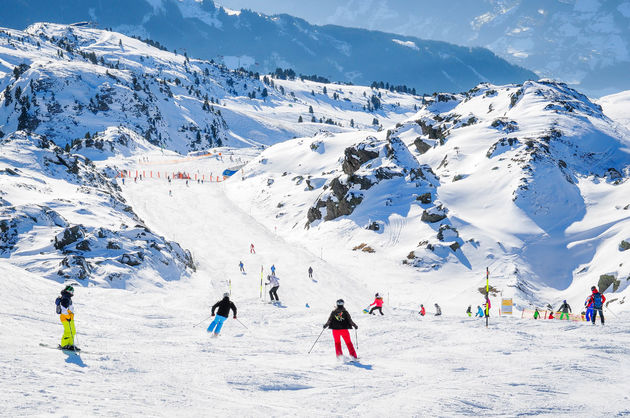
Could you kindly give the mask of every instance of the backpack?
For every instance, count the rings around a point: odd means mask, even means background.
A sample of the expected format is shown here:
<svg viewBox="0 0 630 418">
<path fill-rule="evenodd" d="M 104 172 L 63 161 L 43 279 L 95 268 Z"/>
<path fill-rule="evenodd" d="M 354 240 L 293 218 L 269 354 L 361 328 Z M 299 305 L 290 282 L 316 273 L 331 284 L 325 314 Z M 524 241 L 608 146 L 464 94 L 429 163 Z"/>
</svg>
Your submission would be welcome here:
<svg viewBox="0 0 630 418">
<path fill-rule="evenodd" d="M 56 298 L 55 302 L 56 308 L 56 312 L 57 314 L 61 314 L 61 305 L 60 305 L 62 297 L 60 296 Z"/>
<path fill-rule="evenodd" d="M 602 308 L 602 296 L 599 292 L 593 295 L 593 303 L 595 308 Z"/>
</svg>

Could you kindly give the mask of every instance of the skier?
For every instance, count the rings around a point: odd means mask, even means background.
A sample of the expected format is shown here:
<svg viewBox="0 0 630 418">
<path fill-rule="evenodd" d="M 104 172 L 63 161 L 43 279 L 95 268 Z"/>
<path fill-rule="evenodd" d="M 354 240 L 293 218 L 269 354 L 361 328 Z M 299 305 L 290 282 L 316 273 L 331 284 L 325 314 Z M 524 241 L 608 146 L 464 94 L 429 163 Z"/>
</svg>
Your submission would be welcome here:
<svg viewBox="0 0 630 418">
<path fill-rule="evenodd" d="M 271 268 L 270 268 L 272 276 L 275 276 L 275 272 L 276 270 L 275 265 L 272 264 Z"/>
<path fill-rule="evenodd" d="M 421 316 L 425 316 L 426 315 L 426 311 L 422 303 L 420 309 L 419 313 Z"/>
<path fill-rule="evenodd" d="M 313 270 L 311 266 L 310 265 L 308 270 L 309 278 L 313 279 L 312 278 Z"/>
<path fill-rule="evenodd" d="M 172 190 L 169 189 L 169 197 L 172 197 Z"/>
<path fill-rule="evenodd" d="M 68 285 L 61 292 L 61 296 L 57 298 L 56 302 L 57 308 L 57 312 L 60 316 L 60 320 L 63 326 L 64 330 L 59 348 L 68 350 L 79 351 L 79 350 L 74 344 L 74 337 L 76 333 L 74 321 L 74 309 L 72 301 L 74 290 L 72 286 Z"/>
<path fill-rule="evenodd" d="M 376 293 L 374 302 L 369 305 L 370 306 L 375 306 L 368 312 L 372 315 L 375 315 L 373 311 L 378 310 L 382 316 L 383 315 L 384 315 L 382 310 L 383 302 L 383 298 L 378 294 L 380 293 Z"/>
<path fill-rule="evenodd" d="M 475 316 L 476 317 L 478 317 L 483 318 L 485 315 L 483 310 L 479 304 L 477 308 L 477 312 Z"/>
<path fill-rule="evenodd" d="M 323 325 L 323 329 L 328 328 L 332 330 L 337 358 L 341 358 L 343 354 L 340 338 L 343 338 L 350 354 L 353 358 L 357 359 L 357 355 L 353 346 L 348 329 L 353 328 L 358 329 L 358 326 L 353 322 L 349 313 L 345 308 L 343 298 L 336 301 L 337 308 L 331 312 L 327 322 Z"/>
<path fill-rule="evenodd" d="M 271 304 L 274 300 L 279 301 L 278 294 L 277 296 L 277 291 L 279 287 L 279 279 L 274 275 L 268 275 L 267 279 L 268 283 L 267 284 L 271 286 L 270 290 L 269 291 L 271 302 L 270 301 Z"/>
<path fill-rule="evenodd" d="M 606 299 L 604 295 L 598 291 L 596 287 L 592 285 L 591 289 L 592 293 L 589 297 L 588 301 L 592 302 L 593 312 L 591 320 L 592 324 L 594 325 L 596 321 L 597 313 L 599 312 L 601 323 L 604 326 L 605 320 L 603 313 L 603 304 L 605 303 Z"/>
<path fill-rule="evenodd" d="M 585 320 L 587 321 L 591 321 L 592 319 L 594 309 L 593 308 L 593 302 L 591 297 L 590 296 L 586 299 L 585 303 L 586 311 L 585 316 Z"/>
<path fill-rule="evenodd" d="M 252 242 L 250 245 L 250 253 L 252 254 L 256 254 L 254 247 L 254 245 Z"/>
<path fill-rule="evenodd" d="M 536 321 L 539 318 L 540 314 L 537 308 L 535 308 L 535 311 L 533 317 Z"/>
<path fill-rule="evenodd" d="M 436 316 L 441 316 L 442 313 L 441 310 L 440 306 L 436 303 L 434 305 L 436 309 L 435 317 Z"/>
<path fill-rule="evenodd" d="M 237 317 L 237 309 L 233 302 L 229 301 L 229 293 L 225 292 L 223 296 L 223 299 L 219 301 L 212 306 L 211 315 L 215 317 L 208 327 L 207 332 L 214 332 L 213 336 L 216 337 L 218 336 L 220 332 L 224 322 L 229 316 L 230 308 L 233 312 L 233 318 L 236 319 Z M 218 310 L 215 316 L 215 311 L 218 307 Z"/>
<path fill-rule="evenodd" d="M 472 315 L 472 310 L 471 305 L 469 305 L 466 311 L 466 313 L 470 318 Z"/>
<path fill-rule="evenodd" d="M 245 273 L 244 266 L 244 265 L 242 261 L 240 261 L 239 264 L 240 272 Z"/>
<path fill-rule="evenodd" d="M 569 319 L 569 312 L 572 312 L 571 308 L 568 304 L 566 300 L 564 300 L 562 305 L 560 306 L 559 311 L 561 311 L 561 314 L 559 319 L 562 320 L 564 316 L 564 318 Z"/>
<path fill-rule="evenodd" d="M 549 314 L 548 319 L 554 319 L 554 315 L 553 315 L 554 313 L 552 309 Z"/>
</svg>

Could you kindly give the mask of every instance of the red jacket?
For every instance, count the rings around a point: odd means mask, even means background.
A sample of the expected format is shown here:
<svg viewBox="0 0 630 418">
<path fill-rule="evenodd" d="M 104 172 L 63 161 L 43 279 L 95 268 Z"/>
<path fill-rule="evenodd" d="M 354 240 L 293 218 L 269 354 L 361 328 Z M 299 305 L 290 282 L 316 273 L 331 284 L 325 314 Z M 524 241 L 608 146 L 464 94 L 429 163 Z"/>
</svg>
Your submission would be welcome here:
<svg viewBox="0 0 630 418">
<path fill-rule="evenodd" d="M 420 315 L 425 316 L 426 312 L 424 307 L 421 307 L 420 314 Z"/>
<path fill-rule="evenodd" d="M 371 304 L 368 306 L 376 305 L 376 307 L 382 307 L 383 305 L 383 301 L 382 297 L 377 297 L 372 304 Z"/>
</svg>

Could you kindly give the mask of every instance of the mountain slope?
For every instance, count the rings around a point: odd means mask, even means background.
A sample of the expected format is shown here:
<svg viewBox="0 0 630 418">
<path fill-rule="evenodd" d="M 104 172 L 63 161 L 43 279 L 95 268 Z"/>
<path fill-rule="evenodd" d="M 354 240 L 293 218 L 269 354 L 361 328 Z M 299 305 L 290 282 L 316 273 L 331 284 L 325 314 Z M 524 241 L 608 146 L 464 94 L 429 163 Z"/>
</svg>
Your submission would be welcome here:
<svg viewBox="0 0 630 418">
<path fill-rule="evenodd" d="M 630 203 L 627 199 L 630 171 L 629 133 L 605 116 L 599 106 L 565 85 L 545 81 L 505 86 L 482 85 L 462 95 L 435 95 L 412 119 L 388 131 L 366 136 L 356 133 L 294 140 L 272 147 L 244 168 L 244 181 L 234 183 L 229 196 L 255 212 L 262 223 L 278 229 L 285 237 L 311 242 L 314 252 L 319 245 L 332 252 L 370 251 L 359 257 L 367 263 L 376 263 L 374 270 L 388 279 L 389 286 L 407 286 L 411 299 L 416 286 L 428 283 L 443 290 L 475 294 L 486 266 L 490 267 L 499 288 L 526 303 L 579 294 L 588 283 L 598 284 L 606 274 L 619 282 L 614 288 L 625 295 L 630 275 L 620 243 L 630 238 Z M 403 164 L 384 169 L 382 158 L 395 158 L 400 143 L 405 144 Z M 410 267 L 421 279 L 412 280 L 403 270 Z"/>
<path fill-rule="evenodd" d="M 427 41 L 414 37 L 335 26 L 314 26 L 303 20 L 287 15 L 267 16 L 247 10 L 232 12 L 216 6 L 212 1 L 178 0 L 162 0 L 158 1 L 136 0 L 125 3 L 125 16 L 115 13 L 117 3 L 104 3 L 95 0 L 76 2 L 31 1 L 25 9 L 23 2 L 12 0 L 5 4 L 5 12 L 0 19 L 0 25 L 20 29 L 39 21 L 44 21 L 68 24 L 81 21 L 96 21 L 102 27 L 109 27 L 126 34 L 152 38 L 172 49 L 185 50 L 191 56 L 223 62 L 233 68 L 242 67 L 260 73 L 273 72 L 277 67 L 292 68 L 298 73 L 315 74 L 335 80 L 367 85 L 374 81 L 387 81 L 397 85 L 405 84 L 422 92 L 465 90 L 482 81 L 498 83 L 516 82 L 537 78 L 532 72 L 508 63 L 484 48 L 464 48 L 438 41 Z"/>
</svg>

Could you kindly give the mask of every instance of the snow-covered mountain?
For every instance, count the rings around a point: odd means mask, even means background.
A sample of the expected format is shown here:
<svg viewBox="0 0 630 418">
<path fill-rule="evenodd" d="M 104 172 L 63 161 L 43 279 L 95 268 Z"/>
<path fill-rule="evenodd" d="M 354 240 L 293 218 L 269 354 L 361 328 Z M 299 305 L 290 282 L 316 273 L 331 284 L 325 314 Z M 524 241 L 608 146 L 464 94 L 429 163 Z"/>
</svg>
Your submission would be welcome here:
<svg viewBox="0 0 630 418">
<path fill-rule="evenodd" d="M 630 70 L 630 0 L 492 0 L 482 1 L 454 0 L 445 4 L 424 0 L 353 0 L 341 2 L 334 0 L 323 0 L 314 5 L 303 2 L 279 1 L 261 3 L 255 0 L 224 0 L 220 3 L 230 7 L 248 7 L 264 12 L 287 13 L 302 17 L 308 16 L 311 22 L 318 24 L 333 24 L 394 32 L 402 34 L 472 46 L 484 46 L 503 58 L 533 70 L 541 77 L 550 77 L 567 82 L 594 96 L 613 93 L 630 87 L 627 75 Z"/>
<path fill-rule="evenodd" d="M 0 132 L 8 133 L 22 128 L 46 136 L 62 146 L 90 135 L 123 126 L 155 145 L 180 152 L 224 145 L 229 146 L 267 145 L 293 137 L 311 135 L 322 129 L 337 131 L 372 129 L 400 121 L 414 113 L 421 102 L 421 97 L 366 87 L 326 84 L 293 78 L 291 74 L 280 73 L 281 79 L 262 77 L 250 72 L 231 71 L 223 66 L 164 51 L 140 41 L 113 32 L 50 24 L 36 24 L 24 31 L 0 30 Z"/>
<path fill-rule="evenodd" d="M 626 294 L 630 281 L 630 267 L 624 262 L 630 238 L 630 168 L 629 131 L 603 114 L 601 107 L 563 84 L 543 80 L 519 85 L 496 86 L 483 84 L 466 93 L 456 95 L 440 94 L 430 98 L 415 117 L 386 131 L 372 134 L 349 133 L 297 139 L 272 147 L 244 168 L 243 182 L 232 182 L 232 198 L 260 215 L 260 221 L 290 238 L 318 243 L 328 252 L 361 251 L 361 262 L 387 265 L 381 272 L 390 285 L 406 283 L 410 299 L 416 298 L 413 281 L 405 273 L 386 274 L 401 266 L 433 281 L 441 288 L 474 294 L 479 286 L 486 267 L 490 266 L 497 284 L 523 302 L 541 301 L 556 295 L 574 296 L 582 292 L 586 282 Z"/>
<path fill-rule="evenodd" d="M 36 22 L 42 21 L 69 24 L 74 22 L 94 21 L 102 28 L 112 28 L 118 32 L 152 39 L 172 49 L 197 57 L 224 63 L 232 68 L 243 67 L 254 72 L 265 73 L 273 71 L 278 67 L 291 68 L 298 73 L 319 75 L 332 80 L 368 85 L 374 81 L 381 81 L 408 86 L 422 92 L 465 90 L 483 81 L 498 83 L 519 82 L 537 77 L 532 72 L 511 64 L 484 48 L 459 47 L 457 42 L 449 43 L 423 40 L 416 37 L 335 26 L 314 26 L 304 20 L 287 15 L 268 16 L 248 10 L 234 11 L 224 9 L 210 0 L 134 0 L 122 2 L 40 0 L 25 2 L 17 0 L 5 0 L 0 18 L 0 26 L 22 29 Z M 124 9 L 126 13 L 118 13 L 118 9 Z"/>
</svg>

